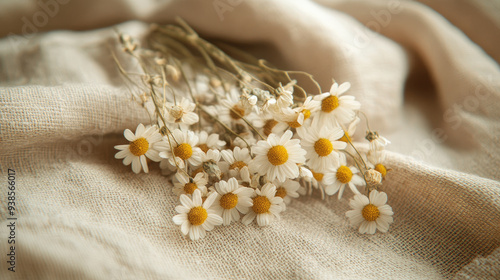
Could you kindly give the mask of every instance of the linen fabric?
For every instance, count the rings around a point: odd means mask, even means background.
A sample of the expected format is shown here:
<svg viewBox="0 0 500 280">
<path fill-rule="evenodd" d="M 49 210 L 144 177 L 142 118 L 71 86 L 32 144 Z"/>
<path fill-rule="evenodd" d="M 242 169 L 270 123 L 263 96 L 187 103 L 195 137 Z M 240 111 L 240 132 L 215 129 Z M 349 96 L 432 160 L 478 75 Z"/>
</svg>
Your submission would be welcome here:
<svg viewBox="0 0 500 280">
<path fill-rule="evenodd" d="M 0 279 L 451 279 L 500 279 L 500 73 L 498 63 L 500 59 L 500 1 L 433 1 L 252 1 L 167 1 L 27 0 L 0 2 L 0 166 L 1 172 Z M 349 92 L 359 100 L 372 128 L 393 142 L 387 147 L 389 172 L 381 190 L 387 193 L 394 212 L 394 222 L 386 234 L 362 235 L 350 225 L 345 215 L 352 193 L 346 192 L 339 202 L 335 196 L 323 201 L 317 193 L 294 200 L 278 221 L 265 228 L 238 223 L 213 229 L 204 240 L 194 242 L 184 238 L 172 220 L 178 200 L 168 180 L 153 163 L 150 173 L 137 175 L 115 158 L 113 145 L 126 144 L 123 132 L 149 120 L 143 108 L 134 103 L 110 55 L 111 50 L 119 51 L 116 29 L 143 42 L 149 30 L 148 23 L 171 23 L 179 15 L 206 39 L 233 44 L 269 61 L 281 69 L 309 71 L 326 92 L 334 80 L 353 84 Z M 8 169 L 16 170 L 16 272 L 7 271 L 8 236 L 7 185 Z M 128 69 L 139 69 L 129 57 L 119 56 Z M 364 120 L 353 138 L 363 142 Z"/>
</svg>

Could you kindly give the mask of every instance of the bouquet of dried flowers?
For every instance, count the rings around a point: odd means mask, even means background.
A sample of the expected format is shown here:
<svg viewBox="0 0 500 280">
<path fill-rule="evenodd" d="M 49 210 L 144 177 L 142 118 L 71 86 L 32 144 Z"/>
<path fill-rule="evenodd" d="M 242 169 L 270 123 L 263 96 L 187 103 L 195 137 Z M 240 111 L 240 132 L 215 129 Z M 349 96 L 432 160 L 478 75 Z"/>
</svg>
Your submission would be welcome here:
<svg viewBox="0 0 500 280">
<path fill-rule="evenodd" d="M 194 240 L 204 237 L 213 227 L 240 221 L 247 226 L 255 221 L 258 226 L 266 226 L 273 222 L 293 199 L 318 189 L 322 197 L 337 195 L 340 200 L 346 189 L 354 195 L 349 204 L 353 208 L 345 213 L 352 225 L 358 227 L 360 233 L 374 234 L 376 230 L 386 232 L 393 220 L 392 208 L 386 204 L 388 195 L 378 190 L 387 174 L 384 149 L 389 141 L 368 128 L 366 138 L 369 142 L 369 151 L 363 154 L 351 140 L 361 117 L 367 118 L 360 110 L 361 104 L 353 97 L 346 94 L 351 84 L 334 82 L 329 91 L 325 93 L 312 76 L 304 72 L 279 70 L 263 60 L 259 60 L 236 48 L 226 45 L 217 46 L 199 37 L 197 33 L 179 18 L 178 24 L 162 26 L 153 25 L 148 38 L 149 48 L 142 48 L 130 35 L 118 34 L 124 52 L 134 58 L 142 68 L 142 73 L 127 72 L 113 53 L 114 58 L 134 97 L 149 113 L 152 121 L 147 125 L 139 124 L 134 133 L 127 128 L 123 133 L 129 144 L 114 146 L 119 152 L 114 156 L 137 173 L 149 171 L 148 164 L 158 162 L 163 174 L 171 180 L 174 193 L 179 196 L 179 205 L 174 208 L 179 213 L 172 218 L 183 234 Z M 309 93 L 295 81 L 294 76 L 307 77 L 316 90 L 314 94 Z"/>
</svg>

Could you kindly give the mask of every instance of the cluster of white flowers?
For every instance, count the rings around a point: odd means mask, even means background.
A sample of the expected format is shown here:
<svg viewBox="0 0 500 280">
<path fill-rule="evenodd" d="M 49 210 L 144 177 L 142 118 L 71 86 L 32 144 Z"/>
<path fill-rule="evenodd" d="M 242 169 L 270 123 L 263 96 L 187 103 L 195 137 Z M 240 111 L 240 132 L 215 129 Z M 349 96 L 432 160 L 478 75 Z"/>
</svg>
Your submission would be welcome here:
<svg viewBox="0 0 500 280">
<path fill-rule="evenodd" d="M 358 116 L 361 105 L 354 96 L 344 95 L 350 88 L 350 83 L 338 84 L 334 82 L 329 92 L 307 96 L 304 91 L 300 96 L 294 95 L 295 81 L 273 89 L 249 81 L 233 80 L 232 84 L 214 77 L 205 80 L 190 69 L 168 65 L 189 80 L 194 81 L 195 85 L 188 84 L 189 90 L 182 88 L 157 94 L 168 82 L 155 82 L 151 78 L 148 85 L 152 91 L 143 100 L 154 121 L 151 125 L 138 124 L 135 134 L 127 128 L 123 134 L 130 144 L 114 146 L 119 150 L 115 157 L 123 160 L 124 165 L 131 165 L 134 173 L 149 172 L 148 161 L 158 162 L 163 174 L 172 179 L 172 192 L 179 197 L 179 205 L 174 209 L 179 213 L 172 218 L 183 234 L 194 240 L 202 238 L 216 226 L 226 226 L 239 221 L 248 226 L 255 220 L 258 226 L 267 226 L 277 219 L 293 199 L 317 189 L 322 195 L 343 197 L 346 187 L 353 195 L 350 205 L 353 209 L 346 213 L 352 224 L 358 226 L 361 233 L 387 232 L 392 219 L 392 208 L 386 204 L 388 195 L 377 190 L 387 173 L 384 150 L 388 140 L 369 130 L 365 138 L 370 142 L 368 153 L 362 154 L 354 145 L 351 139 L 360 120 Z M 167 68 L 165 59 L 155 58 L 157 65 Z"/>
</svg>

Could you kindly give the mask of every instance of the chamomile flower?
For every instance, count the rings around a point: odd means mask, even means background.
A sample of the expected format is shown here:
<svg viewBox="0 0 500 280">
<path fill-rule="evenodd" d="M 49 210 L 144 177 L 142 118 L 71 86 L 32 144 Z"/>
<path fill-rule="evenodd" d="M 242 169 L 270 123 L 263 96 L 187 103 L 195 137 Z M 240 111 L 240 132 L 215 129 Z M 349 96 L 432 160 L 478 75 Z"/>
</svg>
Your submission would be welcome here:
<svg viewBox="0 0 500 280">
<path fill-rule="evenodd" d="M 336 176 L 332 178 L 326 178 L 325 185 L 325 193 L 328 195 L 332 195 L 338 192 L 338 199 L 341 199 L 346 185 L 356 194 L 360 193 L 356 186 L 361 186 L 365 184 L 363 178 L 357 174 L 359 172 L 358 169 L 352 166 L 348 167 L 346 164 L 345 156 L 341 157 L 340 166 L 330 173 Z"/>
<path fill-rule="evenodd" d="M 213 206 L 212 207 L 218 215 L 223 218 L 223 225 L 229 225 L 233 221 L 237 221 L 241 218 L 239 213 L 246 214 L 252 205 L 252 199 L 251 197 L 254 192 L 253 189 L 241 186 L 235 178 L 230 178 L 227 182 L 222 180 L 215 184 L 215 188 L 218 194 Z"/>
<path fill-rule="evenodd" d="M 388 170 L 384 163 L 386 158 L 386 155 L 384 150 L 370 150 L 367 155 L 368 163 L 369 166 L 380 173 L 381 173 L 383 180 L 386 177 Z"/>
<path fill-rule="evenodd" d="M 342 141 L 347 143 L 352 142 L 352 140 L 351 136 L 353 136 L 360 121 L 360 117 L 356 117 L 349 125 L 347 129 L 344 130 L 344 136 L 338 141 Z"/>
<path fill-rule="evenodd" d="M 128 128 L 124 132 L 124 136 L 131 143 L 124 145 L 118 145 L 114 148 L 120 151 L 115 154 L 115 159 L 123 159 L 123 163 L 125 166 L 132 164 L 132 169 L 134 173 L 138 173 L 143 169 L 145 173 L 149 173 L 146 157 L 156 162 L 160 161 L 159 152 L 155 145 L 160 141 L 162 137 L 155 125 L 147 128 L 142 124 L 139 124 L 134 135 Z"/>
<path fill-rule="evenodd" d="M 349 204 L 353 210 L 346 211 L 346 215 L 349 219 L 352 226 L 359 226 L 359 232 L 362 233 L 374 234 L 377 229 L 382 232 L 387 232 L 391 223 L 393 222 L 393 212 L 391 207 L 386 204 L 387 200 L 387 195 L 383 192 L 379 192 L 375 189 L 369 193 L 369 198 L 361 194 L 356 194 Z"/>
<path fill-rule="evenodd" d="M 253 109 L 257 108 L 257 111 L 262 113 L 262 112 L 266 111 L 270 100 L 273 100 L 272 103 L 276 103 L 274 97 L 269 91 L 258 88 L 254 88 L 251 90 L 251 94 L 247 92 L 248 100 L 251 105 L 254 101 L 250 99 L 254 97 L 258 98 L 256 103 L 253 107 Z M 248 90 L 249 89 L 244 89 L 244 91 L 248 91 Z M 245 94 L 242 95 L 245 96 Z"/>
<path fill-rule="evenodd" d="M 209 135 L 208 134 L 207 132 L 203 130 L 195 134 L 198 136 L 199 140 L 197 145 L 203 152 L 207 153 L 208 149 L 221 150 L 223 146 L 225 146 L 226 142 L 221 140 L 219 140 L 219 134 L 214 133 Z"/>
<path fill-rule="evenodd" d="M 276 102 L 274 106 L 274 110 L 279 110 L 283 108 L 289 107 L 293 102 L 293 83 L 289 84 L 284 87 L 281 86 L 277 88 L 276 92 L 277 96 Z"/>
<path fill-rule="evenodd" d="M 249 170 L 248 166 L 252 159 L 247 148 L 236 147 L 232 150 L 225 150 L 221 151 L 222 156 L 228 165 L 228 172 L 230 177 L 240 177 L 249 178 Z"/>
<path fill-rule="evenodd" d="M 268 180 L 272 181 L 276 179 L 281 182 L 285 181 L 288 178 L 293 179 L 299 177 L 299 168 L 297 164 L 304 163 L 306 151 L 301 148 L 299 139 L 291 139 L 293 134 L 289 129 L 280 137 L 274 134 L 270 134 L 267 140 L 261 140 L 252 148 L 252 152 L 256 155 L 251 164 L 251 171 L 255 171 L 261 175 L 267 175 Z"/>
<path fill-rule="evenodd" d="M 339 150 L 346 149 L 347 144 L 338 140 L 344 135 L 343 130 L 337 127 L 326 129 L 322 129 L 320 130 L 313 127 L 306 128 L 300 127 L 297 131 L 302 140 L 301 144 L 306 152 L 307 165 L 314 170 L 321 172 L 333 166 L 338 166 L 339 162 Z"/>
<path fill-rule="evenodd" d="M 201 163 L 202 161 L 201 167 L 206 174 L 207 174 L 209 178 L 217 178 L 219 181 L 222 177 L 222 172 L 219 166 L 219 162 L 221 158 L 221 154 L 220 154 L 219 150 L 208 149 L 207 153 L 201 153 Z"/>
<path fill-rule="evenodd" d="M 277 218 L 279 218 L 279 214 L 283 208 L 283 198 L 275 196 L 276 194 L 276 186 L 271 183 L 266 183 L 261 190 L 256 189 L 254 194 L 252 196 L 252 202 L 253 204 L 248 213 L 242 218 L 242 223 L 246 225 L 250 224 L 256 218 L 258 226 L 266 226 L 268 225 Z"/>
<path fill-rule="evenodd" d="M 290 203 L 292 198 L 298 198 L 300 194 L 296 191 L 298 191 L 300 187 L 300 183 L 299 182 L 288 179 L 284 182 L 279 182 L 275 181 L 276 191 L 276 192 L 275 196 L 280 197 L 282 198 L 284 203 L 283 206 L 283 211 L 286 210 L 286 204 Z"/>
<path fill-rule="evenodd" d="M 278 121 L 271 113 L 267 112 L 262 112 L 262 113 L 258 115 L 258 117 L 253 120 L 252 125 L 260 130 L 260 133 L 267 137 L 269 134 L 273 133 L 277 134 L 281 134 L 288 128 L 287 124 L 281 121 Z"/>
<path fill-rule="evenodd" d="M 176 128 L 172 133 L 174 137 L 169 140 L 166 135 L 162 142 L 156 144 L 156 146 L 160 151 L 159 156 L 163 158 L 168 159 L 171 165 L 175 165 L 174 156 L 188 162 L 189 163 L 194 166 L 199 166 L 201 163 L 201 155 L 203 152 L 200 148 L 196 147 L 198 141 L 198 137 L 191 131 L 182 131 Z M 182 168 L 185 166 L 178 166 Z M 172 150 L 170 145 L 172 145 Z"/>
<path fill-rule="evenodd" d="M 312 114 L 320 109 L 320 102 L 313 99 L 314 97 L 310 96 L 306 98 L 303 104 L 299 106 L 292 109 L 288 108 L 283 109 L 283 115 L 286 117 L 283 119 L 290 127 L 295 128 L 301 127 L 304 123 L 304 122 L 310 118 Z"/>
<path fill-rule="evenodd" d="M 385 146 L 391 143 L 388 139 L 382 136 L 381 136 L 376 132 L 372 131 L 368 131 L 365 138 L 370 142 L 369 145 L 370 151 L 380 151 L 384 150 Z"/>
<path fill-rule="evenodd" d="M 210 231 L 215 227 L 213 226 L 221 225 L 223 221 L 221 217 L 213 212 L 210 208 L 217 197 L 217 193 L 213 193 L 207 197 L 203 203 L 201 191 L 197 189 L 193 192 L 192 199 L 186 195 L 182 194 L 180 198 L 181 205 L 174 208 L 179 214 L 173 217 L 173 222 L 176 224 L 181 226 L 181 232 L 185 235 L 189 235 L 190 240 L 197 240 L 205 237 L 206 231 Z"/>
<path fill-rule="evenodd" d="M 242 124 L 245 122 L 241 119 L 251 113 L 251 108 L 246 107 L 240 99 L 238 90 L 234 89 L 229 92 L 226 96 L 227 97 L 219 102 L 223 105 L 218 107 L 219 110 L 218 114 L 221 121 L 227 124 Z"/>
<path fill-rule="evenodd" d="M 275 116 L 278 121 L 279 119 L 279 123 L 276 125 L 279 130 L 279 125 L 283 125 L 286 129 L 288 126 L 293 128 L 297 128 L 303 126 L 305 120 L 309 118 L 311 114 L 305 114 L 301 112 L 298 112 L 288 107 L 282 109 L 280 114 L 276 114 Z"/>
<path fill-rule="evenodd" d="M 165 103 L 165 109 L 166 113 L 165 116 L 165 120 L 169 123 L 191 125 L 199 121 L 199 116 L 193 112 L 196 106 L 196 105 L 187 99 L 183 97 L 181 101 L 177 104 L 171 103 Z"/>
<path fill-rule="evenodd" d="M 192 195 L 196 189 L 199 189 L 202 193 L 206 193 L 207 191 L 206 185 L 207 181 L 203 173 L 198 173 L 194 178 L 190 179 L 186 173 L 180 171 L 175 174 L 175 178 L 176 178 L 178 182 L 174 184 L 173 192 L 177 195 L 185 194 Z"/>
<path fill-rule="evenodd" d="M 335 180 L 335 173 L 332 172 L 330 168 L 322 172 L 316 172 L 313 170 L 311 170 L 313 176 L 310 181 L 311 181 L 312 186 L 317 189 L 319 188 L 322 191 L 324 191 L 325 186 L 333 184 Z"/>
<path fill-rule="evenodd" d="M 321 109 L 317 115 L 314 118 L 312 125 L 317 128 L 329 127 L 337 125 L 344 125 L 350 123 L 355 117 L 355 111 L 360 109 L 360 103 L 356 101 L 354 96 L 340 96 L 350 88 L 350 83 L 347 82 L 340 85 L 334 83 L 331 88 L 329 93 L 325 93 L 315 96 L 314 100 L 321 102 Z"/>
<path fill-rule="evenodd" d="M 252 93 L 255 91 L 248 89 L 250 88 L 243 88 L 241 91 L 241 95 L 240 99 L 242 103 L 245 108 L 251 108 L 251 111 L 255 112 L 259 112 L 258 106 L 256 105 L 258 101 L 258 97 Z M 261 89 L 257 89 L 255 90 L 259 90 Z"/>
</svg>

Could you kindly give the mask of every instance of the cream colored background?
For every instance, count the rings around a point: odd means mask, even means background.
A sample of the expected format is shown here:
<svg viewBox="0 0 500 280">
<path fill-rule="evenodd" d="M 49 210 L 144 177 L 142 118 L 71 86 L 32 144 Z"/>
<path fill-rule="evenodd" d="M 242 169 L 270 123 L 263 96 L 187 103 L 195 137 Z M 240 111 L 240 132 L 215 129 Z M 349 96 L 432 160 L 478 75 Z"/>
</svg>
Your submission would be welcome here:
<svg viewBox="0 0 500 280">
<path fill-rule="evenodd" d="M 0 78 L 1 122 L 0 166 L 6 183 L 7 167 L 17 171 L 18 226 L 16 235 L 17 273 L 8 272 L 5 261 L 7 242 L 5 186 L 1 188 L 2 203 L 0 233 L 1 279 L 310 279 L 443 279 L 500 279 L 500 273 L 500 89 L 500 1 L 319 1 L 167 1 L 96 1 L 60 0 L 53 15 L 48 15 L 36 1 L 0 1 L 0 36 L 12 35 L 0 39 Z M 326 90 L 334 77 L 338 82 L 351 81 L 351 91 L 363 104 L 362 110 L 371 118 L 371 125 L 394 142 L 388 148 L 391 171 L 383 187 L 395 212 L 395 221 L 388 234 L 360 235 L 349 225 L 343 214 L 348 210 L 347 199 L 323 201 L 316 195 L 295 200 L 279 221 L 266 228 L 238 224 L 217 228 L 202 241 L 192 242 L 184 239 L 172 220 L 176 200 L 167 181 L 155 167 L 150 174 L 136 175 L 114 158 L 114 145 L 123 143 L 122 131 L 148 119 L 140 109 L 133 104 L 112 61 L 108 47 L 116 48 L 115 28 L 140 38 L 148 31 L 145 22 L 170 23 L 175 16 L 181 16 L 205 37 L 237 44 L 285 69 L 302 70 L 312 73 Z M 233 6 L 220 17 L 213 6 L 222 2 Z M 40 34 L 30 36 L 26 21 L 30 22 Z M 365 26 L 378 27 L 381 34 L 372 33 Z M 441 140 L 431 136 L 440 132 Z"/>
</svg>

